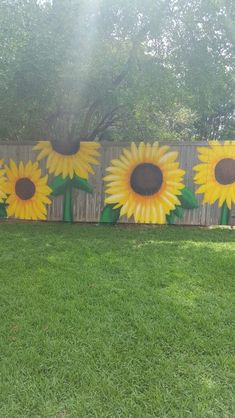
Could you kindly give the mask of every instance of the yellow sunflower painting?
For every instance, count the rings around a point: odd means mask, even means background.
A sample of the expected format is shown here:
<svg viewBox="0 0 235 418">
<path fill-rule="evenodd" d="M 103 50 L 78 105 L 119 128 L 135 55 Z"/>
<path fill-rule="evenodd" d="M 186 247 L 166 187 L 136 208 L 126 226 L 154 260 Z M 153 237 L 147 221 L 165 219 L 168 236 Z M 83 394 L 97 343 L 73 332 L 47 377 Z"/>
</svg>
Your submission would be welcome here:
<svg viewBox="0 0 235 418">
<path fill-rule="evenodd" d="M 0 203 L 2 203 L 6 197 L 5 188 L 6 180 L 5 173 L 5 169 L 3 167 L 3 160 L 0 160 Z"/>
<path fill-rule="evenodd" d="M 176 206 L 181 204 L 178 197 L 184 187 L 183 181 L 183 177 L 185 173 L 179 166 L 179 162 L 177 162 L 178 155 L 178 151 L 171 151 L 169 146 L 161 146 L 156 142 L 152 144 L 142 142 L 138 145 L 132 142 L 130 149 L 125 148 L 119 159 L 115 159 L 111 161 L 111 166 L 107 168 L 108 175 L 104 179 L 106 183 L 106 190 L 107 196 L 105 200 L 106 203 L 115 205 L 114 208 L 121 208 L 120 216 L 127 215 L 128 219 L 133 215 L 135 223 L 155 223 L 162 224 L 166 223 L 166 217 Z"/>
<path fill-rule="evenodd" d="M 48 176 L 41 177 L 41 170 L 38 166 L 37 162 L 28 161 L 25 165 L 21 161 L 17 167 L 17 164 L 11 159 L 9 166 L 5 166 L 7 180 L 4 186 L 4 191 L 8 196 L 6 201 L 7 205 L 7 212 L 8 216 L 27 220 L 46 220 L 47 212 L 46 205 L 51 203 L 51 200 L 47 196 L 50 195 L 51 191 L 47 184 Z"/>
<path fill-rule="evenodd" d="M 200 164 L 195 166 L 194 169 L 197 172 L 194 178 L 195 183 L 201 186 L 196 191 L 197 194 L 204 194 L 204 198 L 203 203 L 214 204 L 217 200 L 219 208 L 223 206 L 221 223 L 228 223 L 228 213 L 235 201 L 235 141 L 225 141 L 221 144 L 218 140 L 214 140 L 209 142 L 209 147 L 198 147 L 198 157 L 201 162 Z"/>
<path fill-rule="evenodd" d="M 74 175 L 78 176 L 87 180 L 90 173 L 94 174 L 92 164 L 97 165 L 98 163 L 97 157 L 99 157 L 99 153 L 98 151 L 100 144 L 96 142 L 90 142 L 64 143 L 60 141 L 39 141 L 33 150 L 39 151 L 37 159 L 39 161 L 46 157 L 48 161 L 46 165 L 49 173 L 57 176 L 62 175 L 63 179 L 68 176 L 72 179 Z"/>
</svg>

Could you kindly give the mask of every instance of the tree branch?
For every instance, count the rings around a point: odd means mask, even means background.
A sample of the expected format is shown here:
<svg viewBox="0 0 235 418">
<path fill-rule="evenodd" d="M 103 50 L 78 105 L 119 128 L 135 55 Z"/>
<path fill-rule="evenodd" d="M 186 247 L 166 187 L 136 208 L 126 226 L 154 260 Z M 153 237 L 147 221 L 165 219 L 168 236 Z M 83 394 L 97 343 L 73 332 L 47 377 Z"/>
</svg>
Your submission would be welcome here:
<svg viewBox="0 0 235 418">
<path fill-rule="evenodd" d="M 82 140 L 86 141 L 91 139 L 87 139 L 93 137 L 94 133 L 94 131 L 99 130 L 100 125 L 102 125 L 107 116 L 106 114 L 105 116 L 95 129 L 90 133 L 89 132 L 90 125 L 99 104 L 100 106 L 104 101 L 107 95 L 107 93 L 102 97 L 104 98 L 99 98 L 94 101 L 89 108 L 85 117 L 84 123 L 79 136 Z M 133 62 L 135 52 L 139 37 L 139 35 L 133 42 L 132 48 L 131 48 L 129 56 L 126 63 L 125 64 L 123 69 L 120 73 L 113 81 L 111 86 L 114 91 L 123 81 L 126 77 L 129 71 L 130 67 L 130 66 Z"/>
<path fill-rule="evenodd" d="M 107 128 L 111 126 L 117 121 L 120 119 L 120 115 L 117 114 L 118 109 L 119 109 L 123 106 L 118 106 L 120 107 L 117 107 L 110 112 L 109 112 L 104 116 L 102 120 L 90 134 L 88 140 L 92 141 L 93 140 L 100 134 L 104 132 Z"/>
</svg>

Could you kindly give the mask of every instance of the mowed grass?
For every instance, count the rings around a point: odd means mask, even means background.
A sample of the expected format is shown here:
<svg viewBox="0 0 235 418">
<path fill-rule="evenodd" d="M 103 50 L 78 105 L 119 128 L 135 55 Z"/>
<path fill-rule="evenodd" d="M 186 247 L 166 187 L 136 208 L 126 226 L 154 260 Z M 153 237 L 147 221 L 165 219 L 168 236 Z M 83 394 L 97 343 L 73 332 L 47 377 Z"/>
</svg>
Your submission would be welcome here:
<svg viewBox="0 0 235 418">
<path fill-rule="evenodd" d="M 88 417 L 107 418 L 135 418 L 234 417 L 232 353 L 234 343 L 232 323 L 233 311 L 233 283 L 235 276 L 235 231 L 191 229 L 176 227 L 112 227 L 54 224 L 5 224 L 0 224 L 1 242 L 1 262 L 0 266 L 1 284 L 1 325 L 0 349 L 1 361 L 0 418 L 84 418 Z"/>
</svg>

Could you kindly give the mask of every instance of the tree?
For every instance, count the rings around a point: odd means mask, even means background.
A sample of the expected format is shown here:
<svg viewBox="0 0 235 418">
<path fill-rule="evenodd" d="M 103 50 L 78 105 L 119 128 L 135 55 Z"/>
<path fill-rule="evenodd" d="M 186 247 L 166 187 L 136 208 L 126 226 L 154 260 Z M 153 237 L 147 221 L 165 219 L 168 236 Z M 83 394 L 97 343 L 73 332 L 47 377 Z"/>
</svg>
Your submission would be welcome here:
<svg viewBox="0 0 235 418">
<path fill-rule="evenodd" d="M 1 82 L 0 89 L 0 138 L 5 139 L 26 139 L 51 138 L 69 141 L 103 139 L 111 140 L 194 139 L 206 139 L 210 137 L 223 137 L 227 130 L 230 137 L 234 132 L 232 117 L 234 105 L 232 94 L 234 90 L 234 78 L 232 68 L 232 48 L 234 33 L 232 25 L 232 1 L 203 0 L 131 0 L 56 0 L 49 2 L 38 2 L 34 0 L 3 0 L 0 6 L 0 42 L 1 46 L 0 69 Z"/>
</svg>

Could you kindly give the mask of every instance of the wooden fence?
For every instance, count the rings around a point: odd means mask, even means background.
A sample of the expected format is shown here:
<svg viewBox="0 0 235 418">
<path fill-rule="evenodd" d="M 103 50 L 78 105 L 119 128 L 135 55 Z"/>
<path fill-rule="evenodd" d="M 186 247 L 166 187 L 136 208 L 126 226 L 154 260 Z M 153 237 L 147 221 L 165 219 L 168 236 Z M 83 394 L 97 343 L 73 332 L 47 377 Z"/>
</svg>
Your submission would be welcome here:
<svg viewBox="0 0 235 418">
<path fill-rule="evenodd" d="M 95 175 L 90 175 L 89 180 L 93 187 L 93 195 L 80 190 L 73 190 L 73 213 L 75 222 L 92 222 L 99 223 L 101 213 L 104 206 L 105 192 L 105 185 L 103 179 L 106 173 L 106 168 L 109 166 L 112 159 L 120 157 L 123 147 L 130 148 L 130 143 L 102 143 L 100 149 L 100 164 L 94 167 Z M 199 164 L 197 146 L 207 146 L 206 142 L 178 143 L 173 142 L 169 144 L 171 149 L 179 152 L 178 160 L 181 168 L 185 171 L 184 183 L 193 193 L 198 186 L 194 183 L 193 178 L 195 174 L 192 167 Z M 220 213 L 217 202 L 214 205 L 202 204 L 203 196 L 197 195 L 199 208 L 191 210 L 185 210 L 182 220 L 176 219 L 175 223 L 186 225 L 199 225 L 204 226 L 218 224 Z M 7 165 L 11 158 L 17 163 L 21 161 L 25 163 L 29 160 L 35 161 L 39 153 L 33 150 L 34 143 L 23 143 L 17 144 L 9 142 L 2 142 L 0 145 L 0 157 Z M 63 197 L 60 196 L 53 199 L 52 203 L 48 208 L 48 215 L 47 219 L 50 221 L 62 221 Z M 44 173 L 46 173 L 46 168 L 45 159 L 39 163 Z M 231 212 L 229 223 L 235 224 L 234 212 Z M 133 219 L 128 221 L 126 217 L 121 217 L 119 221 L 123 223 L 127 222 L 133 222 Z"/>
</svg>

